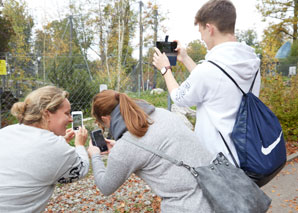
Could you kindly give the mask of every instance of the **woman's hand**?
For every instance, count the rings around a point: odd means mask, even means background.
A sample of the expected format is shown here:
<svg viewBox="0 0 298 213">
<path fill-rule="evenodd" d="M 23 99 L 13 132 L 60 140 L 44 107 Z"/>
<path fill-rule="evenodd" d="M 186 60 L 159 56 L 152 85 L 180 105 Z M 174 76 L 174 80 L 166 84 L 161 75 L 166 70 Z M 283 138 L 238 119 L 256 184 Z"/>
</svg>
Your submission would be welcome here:
<svg viewBox="0 0 298 213">
<path fill-rule="evenodd" d="M 89 142 L 88 153 L 91 158 L 94 154 L 100 154 L 100 152 L 99 148 L 93 145 L 91 139 Z"/>
<path fill-rule="evenodd" d="M 71 128 L 70 128 L 66 130 L 66 133 L 64 137 L 67 143 L 68 143 L 75 137 L 75 133 L 73 129 Z"/>
<path fill-rule="evenodd" d="M 80 146 L 78 145 L 84 146 L 86 142 L 88 137 L 88 133 L 87 129 L 83 126 L 84 127 L 79 127 L 79 129 L 76 133 L 75 131 L 75 146 Z"/>
</svg>

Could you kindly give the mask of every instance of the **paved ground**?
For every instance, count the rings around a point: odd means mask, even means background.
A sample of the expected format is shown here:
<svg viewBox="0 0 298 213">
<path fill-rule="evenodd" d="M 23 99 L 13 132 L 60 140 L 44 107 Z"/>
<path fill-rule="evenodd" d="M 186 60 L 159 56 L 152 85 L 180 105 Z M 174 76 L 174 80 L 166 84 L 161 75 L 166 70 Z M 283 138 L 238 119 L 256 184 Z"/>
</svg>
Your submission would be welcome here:
<svg viewBox="0 0 298 213">
<path fill-rule="evenodd" d="M 261 188 L 272 200 L 271 207 L 267 213 L 291 213 L 298 212 L 298 163 L 294 161 L 292 161 L 287 163 L 287 164 L 281 172 L 269 183 Z M 296 160 L 297 161 L 297 157 Z"/>
</svg>

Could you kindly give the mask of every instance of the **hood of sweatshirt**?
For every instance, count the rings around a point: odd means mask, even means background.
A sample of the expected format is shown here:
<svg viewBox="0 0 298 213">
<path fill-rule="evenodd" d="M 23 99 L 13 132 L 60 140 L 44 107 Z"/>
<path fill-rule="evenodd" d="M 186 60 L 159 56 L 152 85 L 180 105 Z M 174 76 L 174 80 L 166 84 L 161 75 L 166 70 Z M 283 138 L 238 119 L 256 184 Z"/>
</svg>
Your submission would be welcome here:
<svg viewBox="0 0 298 213">
<path fill-rule="evenodd" d="M 115 140 L 117 140 L 122 137 L 122 136 L 127 130 L 124 120 L 120 112 L 120 105 L 118 104 L 114 109 L 111 114 L 111 120 L 110 127 L 109 131 Z M 139 100 L 135 102 L 137 103 L 136 104 L 148 115 L 152 114 L 155 110 L 155 107 L 152 105 L 144 101 Z"/>
<path fill-rule="evenodd" d="M 210 60 L 215 62 L 222 66 L 224 64 L 223 68 L 229 70 L 233 72 L 240 78 L 246 80 L 252 78 L 258 70 L 260 65 L 260 59 L 256 56 L 255 51 L 252 47 L 249 46 L 244 43 L 234 42 L 225 42 L 214 47 L 208 52 L 205 58 L 206 60 Z"/>
</svg>

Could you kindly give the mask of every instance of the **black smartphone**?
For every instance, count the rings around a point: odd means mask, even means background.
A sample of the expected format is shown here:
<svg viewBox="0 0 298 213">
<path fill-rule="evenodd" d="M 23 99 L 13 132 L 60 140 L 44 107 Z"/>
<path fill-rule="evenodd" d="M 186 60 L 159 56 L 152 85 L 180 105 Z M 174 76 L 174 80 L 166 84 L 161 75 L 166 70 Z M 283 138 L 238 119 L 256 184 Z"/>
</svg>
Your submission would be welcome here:
<svg viewBox="0 0 298 213">
<path fill-rule="evenodd" d="M 174 50 L 177 48 L 177 42 L 167 42 L 157 41 L 156 43 L 156 47 L 162 52 L 160 53 L 165 53 L 167 56 L 170 62 L 171 67 L 172 66 L 175 66 L 177 62 L 177 51 Z"/>
<path fill-rule="evenodd" d="M 108 150 L 108 148 L 101 129 L 97 130 L 95 130 L 91 132 L 91 137 L 92 143 L 93 145 L 98 147 L 102 153 L 103 152 L 104 152 Z"/>
<path fill-rule="evenodd" d="M 177 54 L 177 51 L 174 50 L 177 48 L 177 42 L 167 42 L 157 41 L 156 43 L 156 47 L 163 53 L 164 51 L 167 55 L 167 53 L 172 53 Z"/>
</svg>

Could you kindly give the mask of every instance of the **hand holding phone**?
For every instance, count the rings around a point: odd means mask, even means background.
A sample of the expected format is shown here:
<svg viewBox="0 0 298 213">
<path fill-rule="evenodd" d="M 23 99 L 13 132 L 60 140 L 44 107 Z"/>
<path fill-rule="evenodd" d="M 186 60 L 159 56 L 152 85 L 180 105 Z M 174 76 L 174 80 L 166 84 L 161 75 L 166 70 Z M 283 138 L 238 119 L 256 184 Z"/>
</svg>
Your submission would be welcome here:
<svg viewBox="0 0 298 213">
<path fill-rule="evenodd" d="M 177 51 L 175 50 L 177 47 L 177 42 L 166 42 L 158 41 L 156 42 L 156 46 L 160 51 L 161 53 L 165 53 L 167 56 L 170 62 L 171 67 L 176 65 L 177 57 Z"/>
<path fill-rule="evenodd" d="M 81 126 L 83 126 L 83 115 L 82 111 L 74 111 L 70 114 L 72 114 L 72 120 L 73 118 L 72 127 L 74 131 L 75 131 L 79 130 L 79 126 L 83 127 Z"/>
<path fill-rule="evenodd" d="M 91 132 L 91 137 L 92 143 L 93 145 L 98 147 L 102 153 L 103 152 L 108 151 L 107 143 L 106 142 L 101 129 L 97 130 L 95 130 Z"/>
</svg>

